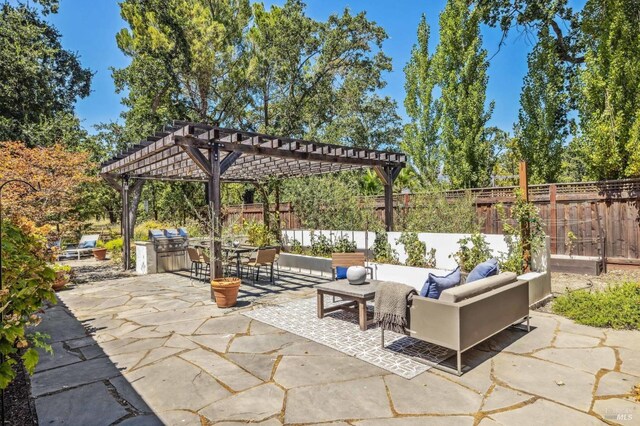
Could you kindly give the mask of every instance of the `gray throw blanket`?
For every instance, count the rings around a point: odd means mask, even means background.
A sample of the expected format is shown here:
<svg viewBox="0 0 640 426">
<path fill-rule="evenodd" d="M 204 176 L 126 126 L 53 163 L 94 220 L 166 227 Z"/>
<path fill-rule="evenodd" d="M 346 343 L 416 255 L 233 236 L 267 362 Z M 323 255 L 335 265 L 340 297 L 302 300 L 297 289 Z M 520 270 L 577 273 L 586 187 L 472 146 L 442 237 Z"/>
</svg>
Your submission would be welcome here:
<svg viewBox="0 0 640 426">
<path fill-rule="evenodd" d="M 391 282 L 380 282 L 376 290 L 374 308 L 374 321 L 383 329 L 399 333 L 406 334 L 405 329 L 407 325 L 407 306 L 412 302 L 413 295 L 417 295 L 417 291 L 412 287 L 404 284 Z"/>
</svg>

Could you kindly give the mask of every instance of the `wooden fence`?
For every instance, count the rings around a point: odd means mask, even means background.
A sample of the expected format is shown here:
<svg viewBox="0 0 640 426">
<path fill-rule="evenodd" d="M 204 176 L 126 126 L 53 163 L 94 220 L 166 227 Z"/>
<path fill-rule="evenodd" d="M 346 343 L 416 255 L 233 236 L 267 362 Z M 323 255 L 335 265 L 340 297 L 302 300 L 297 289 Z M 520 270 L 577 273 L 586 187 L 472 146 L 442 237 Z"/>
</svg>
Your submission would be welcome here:
<svg viewBox="0 0 640 426">
<path fill-rule="evenodd" d="M 551 254 L 569 254 L 570 248 L 573 255 L 606 257 L 608 262 L 615 263 L 640 265 L 640 198 L 640 179 L 543 185 L 533 185 L 529 187 L 530 200 L 538 207 L 546 232 L 551 238 Z M 445 196 L 450 199 L 465 197 L 470 193 L 475 201 L 477 214 L 484 233 L 502 233 L 503 224 L 499 217 L 497 205 L 501 204 L 508 213 L 514 198 L 514 187 L 495 187 L 469 190 L 448 191 Z M 263 211 L 261 203 L 241 206 L 231 206 L 226 209 L 226 222 L 242 219 L 263 221 Z M 300 221 L 290 203 L 282 203 L 280 207 L 281 228 L 286 229 L 297 229 L 301 227 Z M 412 194 L 394 195 L 394 204 L 397 210 L 412 208 Z M 377 216 L 382 220 L 384 216 L 384 205 L 383 198 L 379 196 L 374 204 Z"/>
</svg>

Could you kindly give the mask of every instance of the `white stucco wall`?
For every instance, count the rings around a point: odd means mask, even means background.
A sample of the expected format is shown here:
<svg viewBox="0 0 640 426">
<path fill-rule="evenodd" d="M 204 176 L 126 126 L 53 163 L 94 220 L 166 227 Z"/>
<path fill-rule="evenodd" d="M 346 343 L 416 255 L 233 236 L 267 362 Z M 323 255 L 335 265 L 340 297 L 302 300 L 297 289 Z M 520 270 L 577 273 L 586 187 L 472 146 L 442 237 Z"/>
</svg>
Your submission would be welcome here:
<svg viewBox="0 0 640 426">
<path fill-rule="evenodd" d="M 424 233 L 418 233 L 418 239 L 426 244 L 426 254 L 431 248 L 435 248 L 436 265 L 438 269 L 454 270 L 457 265 L 456 261 L 449 256 L 457 251 L 459 246 L 458 241 L 463 238 L 469 236 L 468 234 Z M 372 249 L 375 238 L 375 232 L 339 230 L 318 230 L 313 232 L 317 235 L 324 235 L 332 241 L 345 236 L 356 243 L 358 250 Z M 290 245 L 293 240 L 299 241 L 305 248 L 311 244 L 311 231 L 305 230 L 282 230 L 283 241 L 286 246 Z M 508 250 L 502 234 L 484 234 L 494 256 L 498 256 Z M 392 249 L 396 250 L 400 262 L 404 263 L 407 257 L 402 244 L 397 244 L 402 232 L 387 232 L 388 240 Z"/>
<path fill-rule="evenodd" d="M 458 241 L 469 234 L 418 233 L 419 240 L 425 242 L 427 252 L 432 248 L 436 248 L 436 269 L 418 268 L 400 265 L 380 264 L 373 262 L 367 264 L 373 268 L 375 279 L 399 282 L 413 286 L 419 291 L 426 280 L 430 272 L 439 275 L 443 275 L 457 267 L 456 261 L 450 256 L 457 251 L 459 246 Z M 551 278 L 548 269 L 550 254 L 550 238 L 546 237 L 545 250 L 533 255 L 533 272 L 518 277 L 529 282 L 530 305 L 535 305 L 551 297 Z M 281 258 L 281 265 L 312 273 L 319 273 L 330 276 L 331 272 L 331 259 L 307 256 L 284 254 Z M 334 241 L 344 235 L 354 241 L 359 250 L 372 249 L 376 233 L 360 231 L 328 230 L 315 231 L 316 236 L 321 234 Z M 305 230 L 282 230 L 283 242 L 286 247 L 295 239 L 307 248 L 311 242 L 311 231 Z M 507 251 L 507 245 L 502 234 L 484 234 L 492 253 L 496 257 Z M 391 246 L 398 254 L 400 262 L 406 261 L 407 256 L 402 245 L 395 242 L 400 236 L 401 232 L 388 232 L 388 239 Z"/>
</svg>

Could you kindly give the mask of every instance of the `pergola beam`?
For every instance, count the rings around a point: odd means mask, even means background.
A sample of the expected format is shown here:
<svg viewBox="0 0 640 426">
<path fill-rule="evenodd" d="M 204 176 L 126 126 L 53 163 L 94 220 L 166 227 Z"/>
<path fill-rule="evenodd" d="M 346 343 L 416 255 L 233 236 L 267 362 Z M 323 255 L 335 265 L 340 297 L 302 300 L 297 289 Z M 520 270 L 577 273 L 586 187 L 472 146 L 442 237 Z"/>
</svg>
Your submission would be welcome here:
<svg viewBox="0 0 640 426">
<path fill-rule="evenodd" d="M 200 150 L 192 146 L 180 144 L 179 145 L 186 153 L 191 159 L 201 170 L 207 174 L 211 173 L 211 167 L 210 161 L 204 156 Z"/>
<path fill-rule="evenodd" d="M 227 172 L 227 170 L 235 164 L 238 159 L 242 156 L 242 152 L 236 151 L 230 153 L 223 159 L 222 160 L 220 166 L 220 174 L 223 175 Z"/>
<path fill-rule="evenodd" d="M 261 144 L 254 144 L 250 145 L 237 142 L 227 142 L 220 140 L 216 140 L 212 135 L 212 131 L 196 136 L 174 136 L 177 145 L 189 144 L 197 148 L 206 148 L 209 142 L 220 142 L 220 149 L 230 152 L 237 151 L 247 154 L 280 158 L 288 158 L 303 161 L 313 161 L 329 163 L 337 163 L 350 164 L 367 167 L 384 166 L 386 162 L 381 160 L 366 158 L 360 158 L 352 149 L 350 156 L 348 151 L 346 155 L 325 155 L 306 151 L 306 147 L 301 147 L 300 142 L 294 141 L 283 144 L 281 148 L 269 148 L 265 147 Z"/>
</svg>

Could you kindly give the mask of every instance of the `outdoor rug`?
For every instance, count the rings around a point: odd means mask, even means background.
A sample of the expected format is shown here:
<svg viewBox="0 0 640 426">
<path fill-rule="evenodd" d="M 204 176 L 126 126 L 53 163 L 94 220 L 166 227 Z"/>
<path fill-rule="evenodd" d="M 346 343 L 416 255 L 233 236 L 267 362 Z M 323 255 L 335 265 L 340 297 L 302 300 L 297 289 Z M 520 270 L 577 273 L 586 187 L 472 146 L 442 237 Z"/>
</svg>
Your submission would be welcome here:
<svg viewBox="0 0 640 426">
<path fill-rule="evenodd" d="M 357 314 L 340 310 L 328 314 L 322 319 L 318 319 L 316 311 L 316 298 L 312 297 L 275 306 L 269 306 L 242 313 L 246 316 L 324 345 L 367 362 L 404 378 L 410 379 L 426 371 L 432 367 L 411 358 L 413 357 L 439 363 L 450 357 L 454 352 L 448 349 L 385 330 L 385 351 L 380 346 L 380 329 L 373 324 L 365 331 L 361 331 L 358 324 Z M 332 306 L 330 298 L 325 298 L 325 306 Z M 370 311 L 374 308 L 369 306 Z"/>
</svg>

